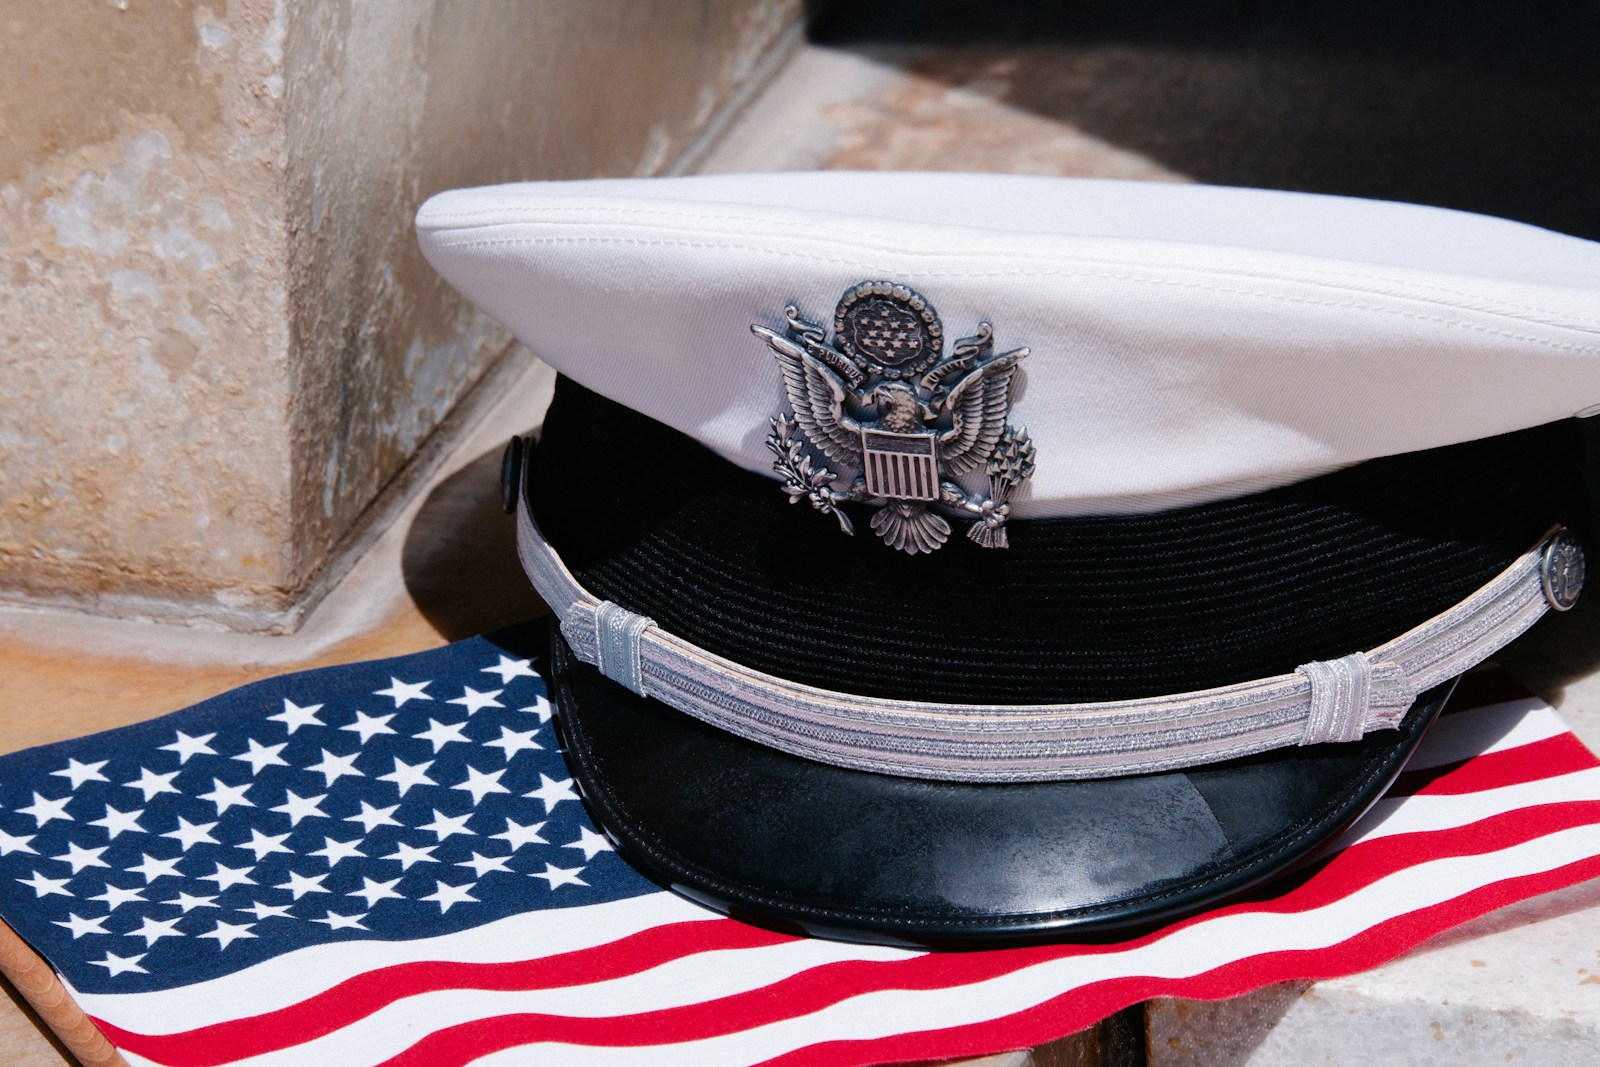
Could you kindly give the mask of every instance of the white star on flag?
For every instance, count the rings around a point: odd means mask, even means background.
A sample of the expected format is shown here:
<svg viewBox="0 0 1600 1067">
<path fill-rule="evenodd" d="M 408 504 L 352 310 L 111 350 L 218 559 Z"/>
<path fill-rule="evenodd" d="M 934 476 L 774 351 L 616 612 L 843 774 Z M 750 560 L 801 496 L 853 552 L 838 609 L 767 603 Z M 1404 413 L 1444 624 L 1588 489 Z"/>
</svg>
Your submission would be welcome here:
<svg viewBox="0 0 1600 1067">
<path fill-rule="evenodd" d="M 75 759 L 69 757 L 68 766 L 64 769 L 51 772 L 52 776 L 61 776 L 69 779 L 72 789 L 76 789 L 86 782 L 93 781 L 110 781 L 100 772 L 110 761 L 104 760 L 89 764 L 82 763 Z"/>
<path fill-rule="evenodd" d="M 181 794 L 180 790 L 172 784 L 179 772 L 175 771 L 159 775 L 146 768 L 141 768 L 140 777 L 134 781 L 125 783 L 127 787 L 140 790 L 144 795 L 144 800 L 147 805 L 157 796 L 166 793 Z"/>
<path fill-rule="evenodd" d="M 520 711 L 537 715 L 541 724 L 549 723 L 553 714 L 553 708 L 547 698 L 541 695 L 536 697 L 533 704 L 519 709 Z"/>
<path fill-rule="evenodd" d="M 181 890 L 177 896 L 161 903 L 178 907 L 186 914 L 197 908 L 221 908 L 216 902 L 216 896 L 205 896 L 193 895 Z"/>
<path fill-rule="evenodd" d="M 359 814 L 346 817 L 343 821 L 360 822 L 367 833 L 371 833 L 376 828 L 382 826 L 398 826 L 403 825 L 394 818 L 394 813 L 400 808 L 398 804 L 385 808 L 376 808 L 364 800 L 360 802 L 361 810 Z"/>
<path fill-rule="evenodd" d="M 123 812 L 107 804 L 105 811 L 105 816 L 98 820 L 91 821 L 88 825 L 105 828 L 109 838 L 114 839 L 124 832 L 146 832 L 138 820 L 145 809 L 139 809 Z"/>
<path fill-rule="evenodd" d="M 286 725 L 288 734 L 292 735 L 302 726 L 321 726 L 325 725 L 317 715 L 323 705 L 319 704 L 302 707 L 285 697 L 283 701 L 284 708 L 282 712 L 267 717 L 268 720 L 282 722 Z"/>
<path fill-rule="evenodd" d="M 417 899 L 438 903 L 442 914 L 449 911 L 454 904 L 469 902 L 478 902 L 478 898 L 471 896 L 470 891 L 476 886 L 475 882 L 460 887 L 452 886 L 442 881 L 436 880 L 436 891 L 432 894 Z"/>
<path fill-rule="evenodd" d="M 135 937 L 141 937 L 145 939 L 147 949 L 154 946 L 157 941 L 164 937 L 177 937 L 186 936 L 175 928 L 179 918 L 156 920 L 147 916 L 142 919 L 142 926 L 138 929 L 128 931 L 126 936 Z"/>
<path fill-rule="evenodd" d="M 434 833 L 440 842 L 453 835 L 475 833 L 465 827 L 472 813 L 459 816 L 448 817 L 435 808 L 433 822 L 419 825 L 418 829 Z"/>
<path fill-rule="evenodd" d="M 103 924 L 109 916 L 100 916 L 92 918 L 80 917 L 70 912 L 66 921 L 56 920 L 54 924 L 68 929 L 71 933 L 74 940 L 90 934 L 101 934 L 108 935 L 112 932 L 105 929 Z"/>
<path fill-rule="evenodd" d="M 289 766 L 280 754 L 287 746 L 286 742 L 271 746 L 263 746 L 254 738 L 247 739 L 248 748 L 246 752 L 233 756 L 233 759 L 250 763 L 252 776 L 259 775 L 262 770 L 270 766 Z"/>
<path fill-rule="evenodd" d="M 332 930 L 345 929 L 358 929 L 365 930 L 369 929 L 362 922 L 366 915 L 342 916 L 329 910 L 324 918 L 309 920 L 315 923 L 326 925 Z"/>
<path fill-rule="evenodd" d="M 29 844 L 37 835 L 15 836 L 0 830 L 0 856 L 8 855 L 13 852 L 37 854 L 35 850 Z"/>
<path fill-rule="evenodd" d="M 294 900 L 298 901 L 301 897 L 310 893 L 327 893 L 331 892 L 321 884 L 328 877 L 326 873 L 306 877 L 290 870 L 289 875 L 289 881 L 274 888 L 289 890 L 293 895 Z"/>
<path fill-rule="evenodd" d="M 427 776 L 426 772 L 436 761 L 430 760 L 414 765 L 408 764 L 396 757 L 394 761 L 395 766 L 392 773 L 380 776 L 376 780 L 396 783 L 402 798 L 414 786 L 424 785 L 433 786 L 438 784 L 433 779 Z"/>
<path fill-rule="evenodd" d="M 138 873 L 143 876 L 147 885 L 162 876 L 183 877 L 177 868 L 178 858 L 166 859 L 159 859 L 145 853 L 140 864 L 127 868 L 129 873 Z"/>
<path fill-rule="evenodd" d="M 468 778 L 450 788 L 471 793 L 474 805 L 481 804 L 485 796 L 495 793 L 510 794 L 510 790 L 498 782 L 505 772 L 504 768 L 490 773 L 481 772 L 468 765 L 466 769 Z"/>
<path fill-rule="evenodd" d="M 470 687 L 465 687 L 463 696 L 451 699 L 448 703 L 464 705 L 469 715 L 477 712 L 485 708 L 501 708 L 505 706 L 497 699 L 505 690 L 501 689 L 485 692 L 480 692 Z"/>
<path fill-rule="evenodd" d="M 505 840 L 513 852 L 524 845 L 533 844 L 545 844 L 549 842 L 539 833 L 547 822 L 540 822 L 523 825 L 507 817 L 505 821 L 507 828 L 503 833 L 491 835 L 491 839 Z"/>
<path fill-rule="evenodd" d="M 74 895 L 65 889 L 68 879 L 50 879 L 35 870 L 29 879 L 17 879 L 21 884 L 26 885 L 34 890 L 37 898 L 42 898 L 48 895 L 60 895 L 70 897 Z"/>
<path fill-rule="evenodd" d="M 215 805 L 219 816 L 233 806 L 254 807 L 254 803 L 247 799 L 245 795 L 254 783 L 249 782 L 236 786 L 227 785 L 219 779 L 213 778 L 214 789 L 210 792 L 197 795 L 197 799 L 209 801 Z"/>
<path fill-rule="evenodd" d="M 111 846 L 103 846 L 92 849 L 85 849 L 72 842 L 68 842 L 68 852 L 64 855 L 52 857 L 58 861 L 67 863 L 71 866 L 74 877 L 87 867 L 107 867 L 111 866 L 99 857 Z"/>
<path fill-rule="evenodd" d="M 436 756 L 446 744 L 452 742 L 471 743 L 461 732 L 468 723 L 447 724 L 430 719 L 430 726 L 428 730 L 411 735 L 415 738 L 429 741 Z"/>
<path fill-rule="evenodd" d="M 235 868 L 227 867 L 219 862 L 215 864 L 216 869 L 213 874 L 200 876 L 198 880 L 209 880 L 217 882 L 218 892 L 225 890 L 234 885 L 253 885 L 257 884 L 249 875 L 255 870 L 253 866 Z"/>
<path fill-rule="evenodd" d="M 372 737 L 387 734 L 393 735 L 397 732 L 388 726 L 389 722 L 397 716 L 393 713 L 381 716 L 369 716 L 358 710 L 356 714 L 356 722 L 339 728 L 343 730 L 359 733 L 360 741 L 363 745 L 370 741 Z"/>
<path fill-rule="evenodd" d="M 238 844 L 237 848 L 251 851 L 258 863 L 270 855 L 276 853 L 293 854 L 293 850 L 283 844 L 291 835 L 287 833 L 274 836 L 265 835 L 259 829 L 251 827 L 251 841 Z"/>
<path fill-rule="evenodd" d="M 215 755 L 219 754 L 208 744 L 218 736 L 215 732 L 196 737 L 191 737 L 179 729 L 176 733 L 177 740 L 171 744 L 160 746 L 160 750 L 174 752 L 179 756 L 180 765 L 186 764 L 190 757 L 197 755 Z"/>
<path fill-rule="evenodd" d="M 225 949 L 236 940 L 243 939 L 254 939 L 257 935 L 252 932 L 253 923 L 233 924 L 218 919 L 215 930 L 198 935 L 202 938 L 209 938 L 217 940 L 220 948 Z"/>
<path fill-rule="evenodd" d="M 364 899 L 369 911 L 380 901 L 388 899 L 405 899 L 403 895 L 394 889 L 401 879 L 397 878 L 386 882 L 379 882 L 364 875 L 362 888 L 350 891 L 347 895 L 360 897 Z"/>
<path fill-rule="evenodd" d="M 362 843 L 361 839 L 341 842 L 329 837 L 324 837 L 325 844 L 324 848 L 308 852 L 307 855 L 323 857 L 331 868 L 343 859 L 354 858 L 365 858 L 365 854 L 359 850 L 358 846 Z"/>
<path fill-rule="evenodd" d="M 390 688 L 375 691 L 374 695 L 378 695 L 391 697 L 394 701 L 396 708 L 402 707 L 411 699 L 428 700 L 434 699 L 424 691 L 431 682 L 425 681 L 418 683 L 404 683 L 391 675 L 391 684 Z"/>
<path fill-rule="evenodd" d="M 193 824 L 181 816 L 177 816 L 178 826 L 175 830 L 165 833 L 159 836 L 175 839 L 180 842 L 182 851 L 186 852 L 196 844 L 220 844 L 209 832 L 219 824 L 215 823 Z"/>
<path fill-rule="evenodd" d="M 467 867 L 473 869 L 477 878 L 481 878 L 486 874 L 492 871 L 511 873 L 510 869 L 507 865 L 508 857 L 489 857 L 473 851 L 471 860 L 459 862 L 454 866 Z"/>
<path fill-rule="evenodd" d="M 249 907 L 240 910 L 252 913 L 258 922 L 270 918 L 293 918 L 290 912 L 290 905 L 272 905 L 257 901 L 252 903 Z"/>
<path fill-rule="evenodd" d="M 28 815 L 34 818 L 38 827 L 42 828 L 48 822 L 56 819 L 72 821 L 73 817 L 65 812 L 65 806 L 72 799 L 72 795 L 56 799 L 47 799 L 36 791 L 32 794 L 33 802 L 30 806 L 16 808 L 18 813 Z"/>
<path fill-rule="evenodd" d="M 521 677 L 537 677 L 536 673 L 531 667 L 531 661 L 527 659 L 516 660 L 500 654 L 498 665 L 482 668 L 482 673 L 492 673 L 498 675 L 503 686 L 508 685 L 513 679 Z"/>
<path fill-rule="evenodd" d="M 608 851 L 614 851 L 613 846 L 606 837 L 591 830 L 586 826 L 581 826 L 579 839 L 563 846 L 565 848 L 579 849 L 583 851 L 586 862 L 592 861 L 597 854 Z"/>
<path fill-rule="evenodd" d="M 284 813 L 288 816 L 292 827 L 307 817 L 329 817 L 320 809 L 320 803 L 327 798 L 327 794 L 307 797 L 302 797 L 291 790 L 286 790 L 286 800 L 284 804 L 268 809 L 274 812 Z"/>
<path fill-rule="evenodd" d="M 336 756 L 327 749 L 322 749 L 322 758 L 320 762 L 306 766 L 306 770 L 324 775 L 327 787 L 331 788 L 339 778 L 347 776 L 364 776 L 364 772 L 354 768 L 354 762 L 360 754 L 359 752 L 345 756 Z"/>
<path fill-rule="evenodd" d="M 94 966 L 99 966 L 107 968 L 111 976 L 129 972 L 143 974 L 148 973 L 139 963 L 148 953 L 143 953 L 125 958 L 109 951 L 103 960 L 88 962 Z"/>
<path fill-rule="evenodd" d="M 530 877 L 543 879 L 547 881 L 552 891 L 559 886 L 564 885 L 587 886 L 580 876 L 583 867 L 568 869 L 557 867 L 547 862 L 544 873 L 530 873 Z"/>
<path fill-rule="evenodd" d="M 110 911 L 114 911 L 122 905 L 132 903 L 149 903 L 143 895 L 143 889 L 125 889 L 107 884 L 106 890 L 102 893 L 86 899 L 105 903 Z"/>
<path fill-rule="evenodd" d="M 540 750 L 543 746 L 532 740 L 536 731 L 519 732 L 500 726 L 501 735 L 498 740 L 485 742 L 484 747 L 501 747 L 508 762 L 521 750 Z"/>
<path fill-rule="evenodd" d="M 412 865 L 421 862 L 437 862 L 433 855 L 438 845 L 419 846 L 412 846 L 403 842 L 397 842 L 396 851 L 382 858 L 395 860 L 400 863 L 403 871 L 409 870 Z"/>
<path fill-rule="evenodd" d="M 559 802 L 566 800 L 577 801 L 578 799 L 574 791 L 574 782 L 569 778 L 558 782 L 542 773 L 540 787 L 524 795 L 530 798 L 536 798 L 542 801 L 548 815 Z"/>
</svg>

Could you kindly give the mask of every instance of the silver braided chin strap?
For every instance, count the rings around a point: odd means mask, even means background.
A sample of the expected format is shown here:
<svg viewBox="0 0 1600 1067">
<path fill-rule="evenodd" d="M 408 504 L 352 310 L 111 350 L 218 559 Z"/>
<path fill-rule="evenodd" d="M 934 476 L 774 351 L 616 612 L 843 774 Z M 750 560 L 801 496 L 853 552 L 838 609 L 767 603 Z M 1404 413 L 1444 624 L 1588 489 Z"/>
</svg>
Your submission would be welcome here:
<svg viewBox="0 0 1600 1067">
<path fill-rule="evenodd" d="M 1304 664 L 1293 673 L 1184 694 L 1109 702 L 1044 705 L 975 705 L 880 699 L 811 687 L 755 671 L 691 644 L 612 602 L 598 600 L 581 587 L 537 529 L 523 498 L 517 512 L 519 555 L 531 581 L 555 614 L 574 654 L 618 683 L 722 729 L 781 751 L 830 764 L 899 776 L 975 782 L 1014 782 L 1083 779 L 1166 771 L 1287 747 L 1356 740 L 1369 731 L 1396 728 L 1419 694 L 1479 664 L 1530 627 L 1550 606 L 1546 570 L 1553 546 L 1577 555 L 1581 583 L 1581 549 L 1560 527 L 1464 601 L 1377 648 L 1336 660 Z"/>
</svg>

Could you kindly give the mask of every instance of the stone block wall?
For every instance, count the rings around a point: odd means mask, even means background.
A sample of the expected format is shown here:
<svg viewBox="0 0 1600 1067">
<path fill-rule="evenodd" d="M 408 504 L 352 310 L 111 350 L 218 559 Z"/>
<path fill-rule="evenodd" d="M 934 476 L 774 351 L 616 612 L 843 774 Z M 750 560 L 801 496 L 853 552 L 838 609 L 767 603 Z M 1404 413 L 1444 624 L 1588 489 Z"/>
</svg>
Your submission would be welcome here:
<svg viewBox="0 0 1600 1067">
<path fill-rule="evenodd" d="M 0 523 L 0 600 L 248 629 L 290 630 L 421 472 L 442 425 L 515 358 L 511 339 L 442 284 L 416 253 L 410 218 L 425 197 L 447 187 L 522 179 L 659 173 L 683 157 L 792 37 L 802 14 L 797 0 L 10 0 L 0 10 Z"/>
</svg>

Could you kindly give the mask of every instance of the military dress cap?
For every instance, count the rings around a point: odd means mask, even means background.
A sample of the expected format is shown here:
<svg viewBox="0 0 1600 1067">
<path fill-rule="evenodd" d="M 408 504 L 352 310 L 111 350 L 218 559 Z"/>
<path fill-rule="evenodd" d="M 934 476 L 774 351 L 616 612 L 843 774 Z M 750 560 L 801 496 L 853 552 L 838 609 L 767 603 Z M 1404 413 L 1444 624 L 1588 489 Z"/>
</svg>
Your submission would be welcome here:
<svg viewBox="0 0 1600 1067">
<path fill-rule="evenodd" d="M 1164 922 L 1251 889 L 1313 858 L 1392 783 L 1460 676 L 1579 594 L 1588 526 L 1577 419 L 1600 403 L 1600 245 L 1510 222 L 1420 206 L 1256 190 L 1003 176 L 822 173 L 520 184 L 443 193 L 418 213 L 423 252 L 442 274 L 561 374 L 538 444 L 508 449 L 507 491 L 525 571 L 553 611 L 551 686 L 569 762 L 589 808 L 628 860 L 673 889 L 742 918 L 826 936 L 955 947 L 1102 935 Z"/>
</svg>

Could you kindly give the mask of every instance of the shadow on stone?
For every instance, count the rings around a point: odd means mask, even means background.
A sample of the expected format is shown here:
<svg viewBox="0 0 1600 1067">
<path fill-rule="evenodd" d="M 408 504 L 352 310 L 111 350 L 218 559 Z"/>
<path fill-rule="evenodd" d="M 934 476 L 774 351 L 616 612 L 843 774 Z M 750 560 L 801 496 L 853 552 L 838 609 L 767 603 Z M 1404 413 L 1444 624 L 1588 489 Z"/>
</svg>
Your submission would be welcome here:
<svg viewBox="0 0 1600 1067">
<path fill-rule="evenodd" d="M 1600 179 L 1600 73 L 1583 43 L 1600 37 L 1600 7 L 1547 0 L 1526 6 L 1435 0 L 1399 5 L 1364 0 L 1339 6 L 1290 0 L 1220 3 L 1149 0 L 1122 5 L 1020 3 L 1006 7 L 945 2 L 926 5 L 912 18 L 903 4 L 872 0 L 824 9 L 813 23 L 817 42 L 883 59 L 935 83 L 956 86 L 1065 124 L 1201 183 L 1275 188 L 1415 202 L 1503 216 L 1590 238 L 1600 237 L 1600 202 L 1588 193 Z"/>
<path fill-rule="evenodd" d="M 430 491 L 407 534 L 402 551 L 402 573 L 406 588 L 421 613 L 441 636 L 454 641 L 549 613 L 521 569 L 516 553 L 514 519 L 503 512 L 499 497 L 500 452 L 496 450 L 477 457 Z"/>
</svg>

